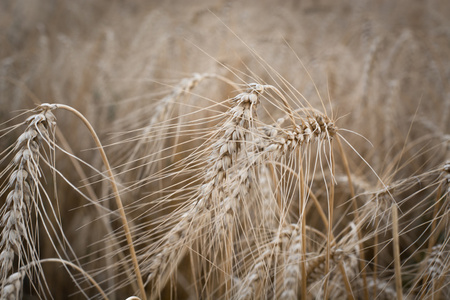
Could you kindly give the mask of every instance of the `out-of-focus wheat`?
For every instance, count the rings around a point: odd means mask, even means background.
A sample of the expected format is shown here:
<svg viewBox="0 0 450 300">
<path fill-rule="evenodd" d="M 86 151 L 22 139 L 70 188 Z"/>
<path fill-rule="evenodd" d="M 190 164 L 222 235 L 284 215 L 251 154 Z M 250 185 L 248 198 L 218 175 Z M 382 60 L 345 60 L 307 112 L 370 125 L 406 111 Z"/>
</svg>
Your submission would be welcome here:
<svg viewBox="0 0 450 300">
<path fill-rule="evenodd" d="M 1 192 L 0 284 L 2 298 L 72 298 L 233 299 L 343 299 L 448 299 L 449 189 L 449 22 L 450 6 L 442 1 L 412 2 L 405 0 L 384 3 L 348 0 L 337 3 L 289 2 L 281 6 L 270 3 L 207 1 L 208 9 L 199 2 L 182 8 L 181 4 L 132 1 L 61 2 L 56 5 L 19 0 L 0 4 L 0 98 L 2 103 L 0 137 Z M 78 110 L 97 140 L 94 144 L 76 120 L 57 115 L 59 132 L 55 132 L 54 104 L 39 106 L 25 122 L 17 121 L 16 110 L 55 100 Z M 49 261 L 60 263 L 61 267 L 47 266 Z"/>
</svg>

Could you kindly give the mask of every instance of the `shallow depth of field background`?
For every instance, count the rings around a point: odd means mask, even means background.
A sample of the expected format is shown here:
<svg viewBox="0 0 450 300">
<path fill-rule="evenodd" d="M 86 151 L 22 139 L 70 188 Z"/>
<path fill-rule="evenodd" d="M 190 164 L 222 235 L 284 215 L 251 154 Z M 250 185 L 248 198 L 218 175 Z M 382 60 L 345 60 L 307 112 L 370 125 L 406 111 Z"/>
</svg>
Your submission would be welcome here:
<svg viewBox="0 0 450 300">
<path fill-rule="evenodd" d="M 134 145 L 126 139 L 135 137 L 138 129 L 144 127 L 155 111 L 155 104 L 166 95 L 184 78 L 191 77 L 193 73 L 214 73 L 239 84 L 256 82 L 275 84 L 279 75 L 302 94 L 313 107 L 323 111 L 322 100 L 327 114 L 335 120 L 338 127 L 349 130 L 341 133 L 360 154 L 345 145 L 352 174 L 370 185 L 369 191 L 381 188 L 379 178 L 387 184 L 442 168 L 449 158 L 450 98 L 450 1 L 418 1 L 193 1 L 109 1 L 17 0 L 0 2 L 0 122 L 5 122 L 42 102 L 67 104 L 79 110 L 92 124 L 106 147 L 111 163 L 121 172 Z M 99 220 L 98 211 L 61 179 L 46 175 L 45 180 L 50 195 L 56 195 L 62 228 L 81 262 L 108 288 L 108 273 L 100 272 L 105 260 L 105 245 L 99 242 L 105 235 Z M 400 242 L 402 257 L 405 261 L 404 290 L 414 275 L 412 265 L 419 264 L 427 247 L 427 233 L 430 217 L 411 213 L 403 222 L 411 225 Z M 103 172 L 101 160 L 87 131 L 76 118 L 57 112 L 57 123 L 76 156 Z M 145 237 L 145 230 L 151 227 L 133 205 L 135 199 L 157 199 L 155 191 L 167 182 L 147 184 L 143 190 L 125 190 L 144 175 L 133 174 L 119 179 L 119 185 L 124 189 L 124 200 L 137 236 Z M 63 267 L 43 265 L 53 299 L 81 298 Z M 236 95 L 235 89 L 224 84 L 206 84 L 192 90 L 191 110 L 199 109 L 210 99 L 219 102 Z M 82 191 L 86 182 L 81 180 L 68 159 L 59 152 L 55 167 Z M 110 194 L 108 183 L 90 168 L 83 166 L 91 185 L 100 199 Z M 405 207 L 421 204 L 420 194 L 433 194 L 418 184 Z M 56 256 L 47 238 L 41 238 L 39 249 L 41 258 Z M 132 294 L 130 287 L 123 286 L 110 295 L 112 299 L 124 299 Z M 18 133 L 1 136 L 0 143 L 2 151 L 17 139 Z M 386 252 L 379 262 L 382 268 L 391 269 L 389 252 L 392 246 L 386 246 Z M 437 242 L 447 243 L 448 227 L 445 223 Z M 34 294 L 29 283 L 24 282 L 24 296 Z M 345 186 L 338 183 L 336 194 L 346 195 Z M 20 115 L 17 120 L 1 128 L 22 122 L 26 116 Z M 188 299 L 188 292 L 180 292 L 175 297 Z M 337 219 L 346 209 L 337 207 Z M 181 146 L 173 151 L 183 149 L 184 135 L 179 141 Z M 337 172 L 344 175 L 344 168 L 338 164 Z M 87 295 L 95 295 L 95 290 L 86 288 Z M 175 207 L 165 207 L 159 217 Z M 162 298 L 175 296 L 165 290 Z M 2 170 L 10 161 L 0 161 Z M 447 274 L 450 264 L 447 259 L 444 263 Z M 183 159 L 174 155 L 175 162 Z"/>
</svg>

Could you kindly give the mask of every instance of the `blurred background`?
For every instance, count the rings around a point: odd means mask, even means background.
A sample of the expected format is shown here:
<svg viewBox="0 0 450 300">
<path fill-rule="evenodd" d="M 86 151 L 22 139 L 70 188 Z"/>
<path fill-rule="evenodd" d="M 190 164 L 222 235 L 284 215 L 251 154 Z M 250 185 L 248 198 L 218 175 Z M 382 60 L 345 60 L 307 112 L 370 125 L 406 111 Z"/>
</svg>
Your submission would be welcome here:
<svg viewBox="0 0 450 300">
<path fill-rule="evenodd" d="M 110 134 L 142 127 L 158 100 L 184 78 L 196 73 L 216 73 L 239 84 L 255 82 L 274 84 L 283 78 L 299 91 L 315 107 L 321 109 L 324 101 L 328 115 L 333 116 L 338 127 L 357 132 L 368 140 L 347 132 L 343 134 L 382 178 L 389 181 L 414 175 L 443 164 L 448 157 L 450 118 L 450 2 L 443 0 L 362 1 L 358 0 L 332 1 L 235 1 L 213 0 L 198 1 L 40 0 L 0 0 L 0 119 L 2 123 L 41 102 L 65 103 L 81 111 L 92 123 L 100 137 L 108 145 L 120 139 Z M 80 214 L 79 208 L 86 203 L 70 190 L 60 204 L 66 233 L 80 257 L 95 250 L 94 242 L 102 237 L 102 232 L 93 234 L 79 224 L 95 223 L 95 214 Z M 76 118 L 59 117 L 57 122 L 77 156 L 96 167 L 101 168 L 101 159 L 88 150 L 95 147 Z M 62 299 L 73 291 L 70 280 L 51 269 L 48 273 L 55 299 Z M 235 95 L 232 88 L 203 86 L 194 92 L 221 101 Z M 364 162 L 349 150 L 351 169 L 358 175 L 374 179 Z M 80 178 L 71 175 L 69 162 L 57 163 L 71 181 L 79 183 Z M 0 140 L 3 149 L 15 142 L 17 136 L 7 135 Z M 112 146 L 107 149 L 113 162 L 119 163 L 121 158 Z M 52 250 L 42 241 L 41 257 L 52 257 Z M 100 185 L 93 187 L 100 192 L 105 188 Z M 95 175 L 86 168 L 88 176 Z"/>
</svg>

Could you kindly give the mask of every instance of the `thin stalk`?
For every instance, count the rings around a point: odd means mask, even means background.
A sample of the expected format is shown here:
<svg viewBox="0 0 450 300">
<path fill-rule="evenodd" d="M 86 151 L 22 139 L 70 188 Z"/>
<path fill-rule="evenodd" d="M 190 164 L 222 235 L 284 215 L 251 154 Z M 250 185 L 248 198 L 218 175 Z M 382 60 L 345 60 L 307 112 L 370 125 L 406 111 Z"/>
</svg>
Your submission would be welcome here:
<svg viewBox="0 0 450 300">
<path fill-rule="evenodd" d="M 338 149 L 340 154 L 346 175 L 348 179 L 350 194 L 352 198 L 353 206 L 355 213 L 358 213 L 358 208 L 355 197 L 355 193 L 354 188 L 352 182 L 350 170 L 347 157 L 344 152 L 342 144 L 340 140 L 339 135 L 336 135 L 336 140 L 338 145 Z"/>
<path fill-rule="evenodd" d="M 435 232 L 437 224 L 437 218 L 436 218 L 439 211 L 440 210 L 442 201 L 439 200 L 441 200 L 442 190 L 442 184 L 440 184 L 437 192 L 436 199 L 434 203 L 436 203 L 434 207 L 431 228 L 431 234 L 428 245 L 428 253 L 431 253 L 432 249 L 436 242 L 436 237 L 438 236 Z"/>
<path fill-rule="evenodd" d="M 441 207 L 441 201 L 439 201 L 442 193 L 442 184 L 440 184 L 437 193 L 433 213 L 431 228 L 430 232 L 431 232 L 430 238 L 428 242 L 428 247 L 427 251 L 428 255 L 432 252 L 432 249 L 436 242 L 436 237 L 438 236 L 437 223 L 437 215 Z M 425 299 L 423 298 L 427 295 L 425 291 L 427 286 L 427 283 L 430 277 L 429 275 L 425 276 L 421 280 L 422 285 L 419 293 L 420 297 L 420 299 Z"/>
<path fill-rule="evenodd" d="M 345 286 L 347 293 L 347 299 L 349 300 L 353 300 L 355 299 L 352 292 L 351 285 L 345 270 L 344 264 L 343 264 L 341 260 L 338 265 L 342 275 L 343 275 L 343 278 Z"/>
<path fill-rule="evenodd" d="M 378 255 L 378 243 L 379 241 L 378 234 L 379 233 L 375 232 L 374 239 L 374 250 L 373 269 L 373 283 L 374 281 L 373 293 L 374 297 L 377 293 L 377 275 Z M 379 220 L 377 216 L 375 216 L 375 228 L 378 228 L 379 224 Z M 365 283 L 365 290 L 367 290 L 367 286 Z"/>
<path fill-rule="evenodd" d="M 55 104 L 56 108 L 61 108 L 73 113 L 83 122 L 90 132 L 96 144 L 108 173 L 115 197 L 116 202 L 121 218 L 130 253 L 131 258 L 134 266 L 136 278 L 139 287 L 140 293 L 142 300 L 146 300 L 146 295 L 141 273 L 138 262 L 136 252 L 134 247 L 133 240 L 123 205 L 120 196 L 119 191 L 114 178 L 114 175 L 103 147 L 95 131 L 89 121 L 79 112 L 75 109 L 69 106 L 62 104 Z"/>
<path fill-rule="evenodd" d="M 328 212 L 329 218 L 328 229 L 327 240 L 326 253 L 325 268 L 325 272 L 326 276 L 324 284 L 324 291 L 325 299 L 329 299 L 328 283 L 329 277 L 330 259 L 331 249 L 331 245 L 334 240 L 334 236 L 332 231 L 333 219 L 334 197 L 335 192 L 333 179 L 335 172 L 335 164 L 333 152 L 334 151 L 330 151 L 331 170 L 330 187 L 330 193 L 328 205 Z M 331 141 L 330 143 L 330 149 L 332 149 Z"/>
<path fill-rule="evenodd" d="M 343 149 L 342 144 L 338 135 L 336 135 L 337 145 L 338 143 L 338 148 L 344 167 L 348 181 L 349 186 L 350 194 L 352 198 L 353 210 L 354 215 L 355 213 L 355 223 L 358 224 L 359 219 L 358 206 L 356 200 L 354 188 L 352 183 L 351 174 L 349 166 L 347 157 Z M 362 243 L 363 238 L 358 226 L 357 235 L 358 233 L 358 240 L 360 241 L 359 248 L 360 248 L 359 255 L 359 265 L 361 272 L 363 282 L 364 294 L 364 299 L 369 300 L 369 295 L 367 281 L 366 267 L 364 264 L 364 255 L 363 251 L 364 247 Z M 376 274 L 376 270 L 374 273 L 374 279 Z M 376 250 L 377 250 L 376 242 L 375 244 Z"/>
<path fill-rule="evenodd" d="M 311 189 L 308 185 L 306 185 L 307 191 L 309 196 L 313 201 L 316 208 L 324 224 L 324 228 L 328 228 L 328 223 L 329 223 L 325 213 L 322 208 L 319 201 Z M 307 206 L 306 210 L 305 208 L 305 213 L 308 214 L 309 208 L 312 206 Z"/>
<path fill-rule="evenodd" d="M 426 291 L 427 287 L 427 283 L 430 277 L 430 276 L 428 273 L 422 280 L 422 285 L 418 294 L 419 295 L 419 299 L 421 300 L 425 298 L 426 295 L 427 297 Z"/>
<path fill-rule="evenodd" d="M 21 85 L 22 88 L 25 89 L 26 94 L 37 104 L 41 105 L 42 103 L 38 97 L 33 93 L 30 90 L 26 85 L 19 81 L 12 79 L 8 79 L 13 83 L 17 85 Z M 117 241 L 116 237 L 113 233 L 109 220 L 101 219 L 106 229 L 113 239 L 113 243 L 109 243 L 111 244 L 106 247 L 118 248 L 119 243 L 115 241 Z M 69 158 L 75 169 L 82 179 L 82 181 L 87 181 L 87 177 L 80 164 L 73 156 L 69 155 Z M 56 127 L 56 135 L 58 139 L 61 143 L 64 148 L 73 154 L 69 143 L 58 127 Z M 87 184 L 86 183 L 85 187 L 89 196 L 96 202 L 98 202 L 98 199 L 91 185 Z M 124 259 L 123 253 L 120 250 L 118 253 L 120 260 Z M 133 280 L 131 283 L 133 289 L 137 289 L 136 283 Z M 124 268 L 125 273 L 130 276 L 130 272 L 128 268 Z M 96 205 L 96 209 L 100 212 L 100 207 Z"/>
<path fill-rule="evenodd" d="M 301 267 L 301 299 L 306 300 L 307 298 L 307 281 L 306 258 L 306 216 L 304 215 L 305 211 L 305 199 L 306 201 L 305 194 L 305 185 L 303 169 L 303 162 L 301 153 L 299 150 L 300 171 L 300 175 L 298 179 L 299 180 L 300 198 L 300 206 L 301 212 L 300 210 L 301 224 L 301 233 L 302 237 L 301 238 L 302 242 L 301 247 L 302 247 L 301 254 L 300 269 Z"/>
<path fill-rule="evenodd" d="M 323 222 L 325 227 L 328 227 L 328 220 L 321 206 L 319 201 L 311 189 L 308 185 L 303 185 L 307 190 L 307 195 L 312 199 L 317 210 Z M 272 165 L 277 165 L 287 170 L 301 182 L 301 178 L 293 169 L 286 165 L 280 163 L 276 161 L 272 161 L 271 163 L 270 161 L 270 168 L 272 175 L 272 179 L 274 182 L 275 186 L 277 185 L 277 181 L 275 173 L 275 169 Z M 280 210 L 281 210 L 282 205 L 280 192 L 277 192 L 277 203 Z M 311 206 L 307 205 L 304 212 L 303 211 L 299 213 L 303 213 L 308 214 L 309 210 Z"/>
<path fill-rule="evenodd" d="M 400 256 L 399 238 L 398 221 L 398 212 L 396 204 L 392 205 L 392 219 L 393 225 L 392 229 L 393 239 L 393 251 L 395 270 L 395 283 L 397 296 L 397 300 L 403 300 L 402 285 L 401 273 Z"/>
<path fill-rule="evenodd" d="M 230 299 L 230 295 L 231 295 L 230 291 L 232 290 L 232 283 L 233 277 L 232 273 L 233 251 L 233 240 L 234 242 L 233 234 L 234 226 L 231 226 L 231 227 L 226 238 L 227 240 L 225 260 L 225 272 L 226 280 L 225 278 L 226 283 L 225 290 L 226 299 Z"/>
</svg>

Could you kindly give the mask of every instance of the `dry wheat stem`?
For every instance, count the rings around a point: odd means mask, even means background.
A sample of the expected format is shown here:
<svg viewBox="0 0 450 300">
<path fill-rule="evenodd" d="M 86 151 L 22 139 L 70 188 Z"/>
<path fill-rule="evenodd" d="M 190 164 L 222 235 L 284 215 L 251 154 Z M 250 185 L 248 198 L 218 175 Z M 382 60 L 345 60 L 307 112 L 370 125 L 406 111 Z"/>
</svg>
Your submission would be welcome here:
<svg viewBox="0 0 450 300">
<path fill-rule="evenodd" d="M 325 269 L 325 273 L 328 274 L 330 269 L 330 265 L 331 245 L 334 238 L 333 229 L 333 225 L 334 199 L 334 193 L 335 189 L 334 186 L 333 177 L 335 173 L 335 168 L 334 157 L 333 152 L 330 153 L 331 157 L 331 180 L 329 196 L 328 203 L 327 202 L 328 208 L 328 220 L 329 220 L 328 224 L 327 237 L 326 252 Z M 326 275 L 324 285 L 324 293 L 326 300 L 329 296 L 328 284 L 329 276 Z"/>
<path fill-rule="evenodd" d="M 109 176 L 110 182 L 112 186 L 116 201 L 117 206 L 120 214 L 123 227 L 130 253 L 131 258 L 134 266 L 135 275 L 137 280 L 140 291 L 141 296 L 143 300 L 146 300 L 146 295 L 144 286 L 139 265 L 134 247 L 133 240 L 123 205 L 121 200 L 120 195 L 112 170 L 105 152 L 101 143 L 95 131 L 87 119 L 79 112 L 73 108 L 69 106 L 62 104 L 53 104 L 52 107 L 57 108 L 63 109 L 73 113 L 83 122 L 88 129 L 96 144 L 106 168 Z"/>
<path fill-rule="evenodd" d="M 306 255 L 307 251 L 306 246 L 306 215 L 305 211 L 306 205 L 306 201 L 305 188 L 307 185 L 304 180 L 303 163 L 302 156 L 299 151 L 300 167 L 299 185 L 300 193 L 300 204 L 301 210 L 300 214 L 301 222 L 301 250 L 300 254 L 301 258 L 300 264 L 301 276 L 301 291 L 302 299 L 305 300 L 307 299 L 307 276 Z M 332 220 L 328 218 L 328 223 L 332 222 Z"/>
<path fill-rule="evenodd" d="M 360 216 L 359 218 L 358 207 L 356 200 L 355 193 L 352 181 L 351 174 L 348 162 L 347 156 L 344 151 L 339 136 L 337 136 L 336 140 L 341 158 L 344 165 L 344 169 L 347 177 L 349 186 L 351 199 L 352 199 L 353 209 L 355 216 L 355 221 L 359 223 Z M 367 286 L 367 275 L 366 268 L 364 264 L 364 254 L 362 242 L 362 236 L 360 231 L 358 231 L 358 237 L 361 242 L 360 249 L 361 249 L 360 254 L 360 268 L 362 275 L 363 284 L 364 292 L 364 299 L 367 300 L 369 299 L 369 294 Z M 377 250 L 377 241 L 375 241 L 375 254 Z M 377 262 L 375 260 L 374 264 L 375 266 Z M 373 273 L 376 274 L 376 268 Z M 374 258 L 377 259 L 377 256 Z"/>
<path fill-rule="evenodd" d="M 104 226 L 106 230 L 111 238 L 110 242 L 106 241 L 107 245 L 106 254 L 110 250 L 119 250 L 119 243 L 117 237 L 114 233 L 110 222 L 110 218 L 102 217 L 101 219 Z M 103 210 L 107 209 L 105 207 L 98 205 L 99 200 L 96 194 L 91 185 L 87 184 L 83 187 L 85 187 L 90 198 L 94 203 L 96 208 L 101 216 Z M 71 155 L 68 155 L 70 160 L 74 167 L 76 171 L 80 176 L 83 180 L 87 180 L 87 176 L 84 171 L 79 162 L 76 158 Z M 56 135 L 58 139 L 66 151 L 72 153 L 69 143 L 65 137 L 61 132 L 59 128 L 56 128 Z M 118 251 L 116 252 L 119 257 L 119 261 L 124 261 L 125 257 L 122 251 Z M 131 270 L 125 266 L 124 267 L 125 271 L 128 277 L 132 277 Z M 131 284 L 135 290 L 139 288 L 136 283 L 132 280 Z"/>
<path fill-rule="evenodd" d="M 398 218 L 398 209 L 396 205 L 392 205 L 392 223 L 393 245 L 394 243 L 393 251 L 395 271 L 395 282 L 397 297 L 398 300 L 403 300 L 402 284 L 401 273 L 400 250 L 399 241 Z"/>
</svg>

